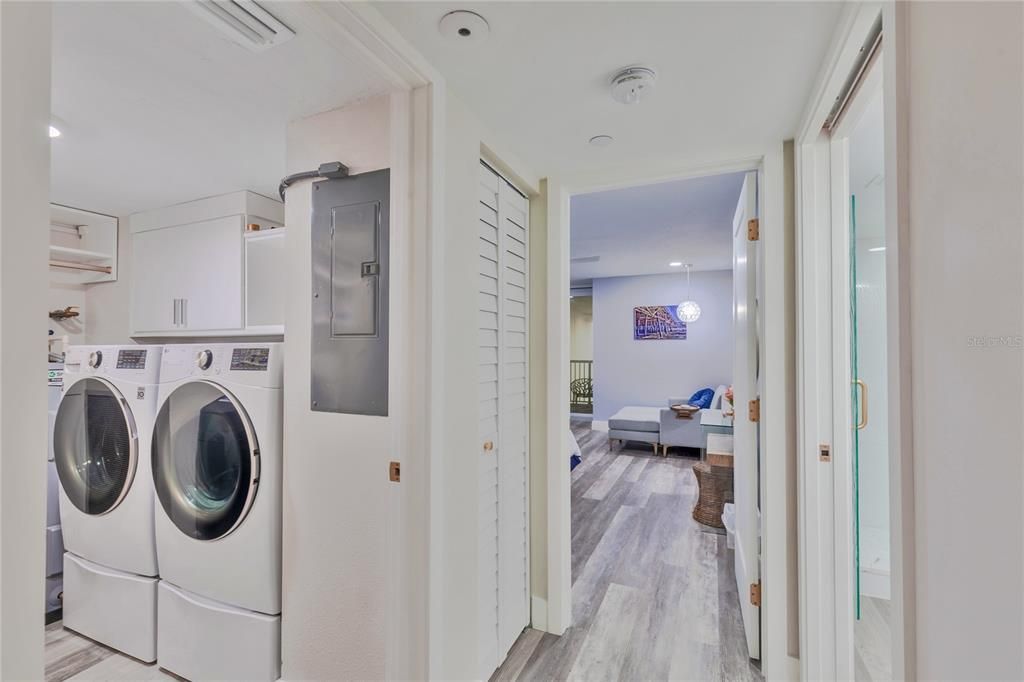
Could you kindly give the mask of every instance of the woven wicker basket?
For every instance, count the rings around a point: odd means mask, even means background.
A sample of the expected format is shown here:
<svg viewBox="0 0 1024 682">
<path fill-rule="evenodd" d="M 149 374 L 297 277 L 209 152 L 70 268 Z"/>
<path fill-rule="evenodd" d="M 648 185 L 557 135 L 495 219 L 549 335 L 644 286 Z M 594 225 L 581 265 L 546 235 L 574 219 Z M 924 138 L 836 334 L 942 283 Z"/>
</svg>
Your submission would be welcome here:
<svg viewBox="0 0 1024 682">
<path fill-rule="evenodd" d="M 733 468 L 710 465 L 706 462 L 701 462 L 694 465 L 693 469 L 698 483 L 699 491 L 697 502 L 693 510 L 693 518 L 700 523 L 717 528 L 725 528 L 721 518 L 725 502 L 733 502 Z"/>
</svg>

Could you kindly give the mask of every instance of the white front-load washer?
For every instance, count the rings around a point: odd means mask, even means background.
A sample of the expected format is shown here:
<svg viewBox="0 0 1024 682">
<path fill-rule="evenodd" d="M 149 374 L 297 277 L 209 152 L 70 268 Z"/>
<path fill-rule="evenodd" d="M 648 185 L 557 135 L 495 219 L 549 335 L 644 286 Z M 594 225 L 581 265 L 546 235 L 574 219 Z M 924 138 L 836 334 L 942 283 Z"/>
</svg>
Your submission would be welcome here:
<svg viewBox="0 0 1024 682">
<path fill-rule="evenodd" d="M 152 448 L 152 477 L 157 496 L 156 537 L 161 573 L 158 601 L 158 662 L 163 668 L 190 679 L 277 679 L 280 669 L 282 436 L 282 344 L 273 343 L 180 345 L 164 347 Z"/>
<path fill-rule="evenodd" d="M 62 396 L 54 419 L 53 436 L 54 461 L 60 483 L 59 506 L 64 547 L 63 625 L 143 661 L 156 660 L 157 559 L 154 532 L 154 499 L 150 473 L 150 448 L 162 346 L 74 346 L 66 352 Z"/>
</svg>

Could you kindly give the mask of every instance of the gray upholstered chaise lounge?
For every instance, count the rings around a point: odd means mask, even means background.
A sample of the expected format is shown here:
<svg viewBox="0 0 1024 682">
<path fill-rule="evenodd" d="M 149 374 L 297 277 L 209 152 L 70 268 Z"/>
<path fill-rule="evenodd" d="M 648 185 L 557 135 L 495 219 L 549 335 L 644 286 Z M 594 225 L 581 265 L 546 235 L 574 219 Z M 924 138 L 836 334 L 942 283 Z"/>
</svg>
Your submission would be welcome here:
<svg viewBox="0 0 1024 682">
<path fill-rule="evenodd" d="M 660 441 L 660 407 L 644 407 L 628 406 L 621 409 L 608 420 L 609 430 L 609 439 L 617 439 L 623 441 L 632 441 L 648 443 L 652 445 L 655 454 L 657 454 Z"/>
</svg>

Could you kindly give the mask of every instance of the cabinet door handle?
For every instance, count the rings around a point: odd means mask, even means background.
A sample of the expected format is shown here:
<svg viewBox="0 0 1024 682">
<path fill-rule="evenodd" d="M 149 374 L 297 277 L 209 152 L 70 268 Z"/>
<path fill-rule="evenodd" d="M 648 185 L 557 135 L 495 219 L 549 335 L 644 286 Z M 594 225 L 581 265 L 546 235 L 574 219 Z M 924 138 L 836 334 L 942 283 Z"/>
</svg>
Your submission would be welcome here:
<svg viewBox="0 0 1024 682">
<path fill-rule="evenodd" d="M 186 327 L 188 326 L 187 307 L 188 299 L 181 299 L 182 303 L 182 326 Z"/>
<path fill-rule="evenodd" d="M 180 299 L 175 298 L 173 301 L 173 321 L 172 326 L 176 327 L 179 325 L 180 313 Z"/>
</svg>

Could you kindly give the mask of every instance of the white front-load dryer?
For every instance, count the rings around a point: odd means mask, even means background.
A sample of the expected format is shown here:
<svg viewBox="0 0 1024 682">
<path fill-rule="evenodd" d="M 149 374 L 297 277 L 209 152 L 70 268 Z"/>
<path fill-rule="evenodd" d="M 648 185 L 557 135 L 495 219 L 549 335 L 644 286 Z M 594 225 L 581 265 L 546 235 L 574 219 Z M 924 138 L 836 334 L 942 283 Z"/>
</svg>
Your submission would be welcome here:
<svg viewBox="0 0 1024 682">
<path fill-rule="evenodd" d="M 156 660 L 156 599 L 158 571 L 154 531 L 154 499 L 150 473 L 150 447 L 162 346 L 72 346 L 66 353 L 62 395 L 53 423 L 53 454 L 60 485 L 59 502 L 64 553 L 63 625 L 143 661 Z"/>
<path fill-rule="evenodd" d="M 277 679 L 280 669 L 282 436 L 282 345 L 276 343 L 169 345 L 164 350 L 152 449 L 152 477 L 157 496 L 156 537 L 161 576 L 158 600 L 158 645 L 160 666 L 189 679 Z"/>
</svg>

